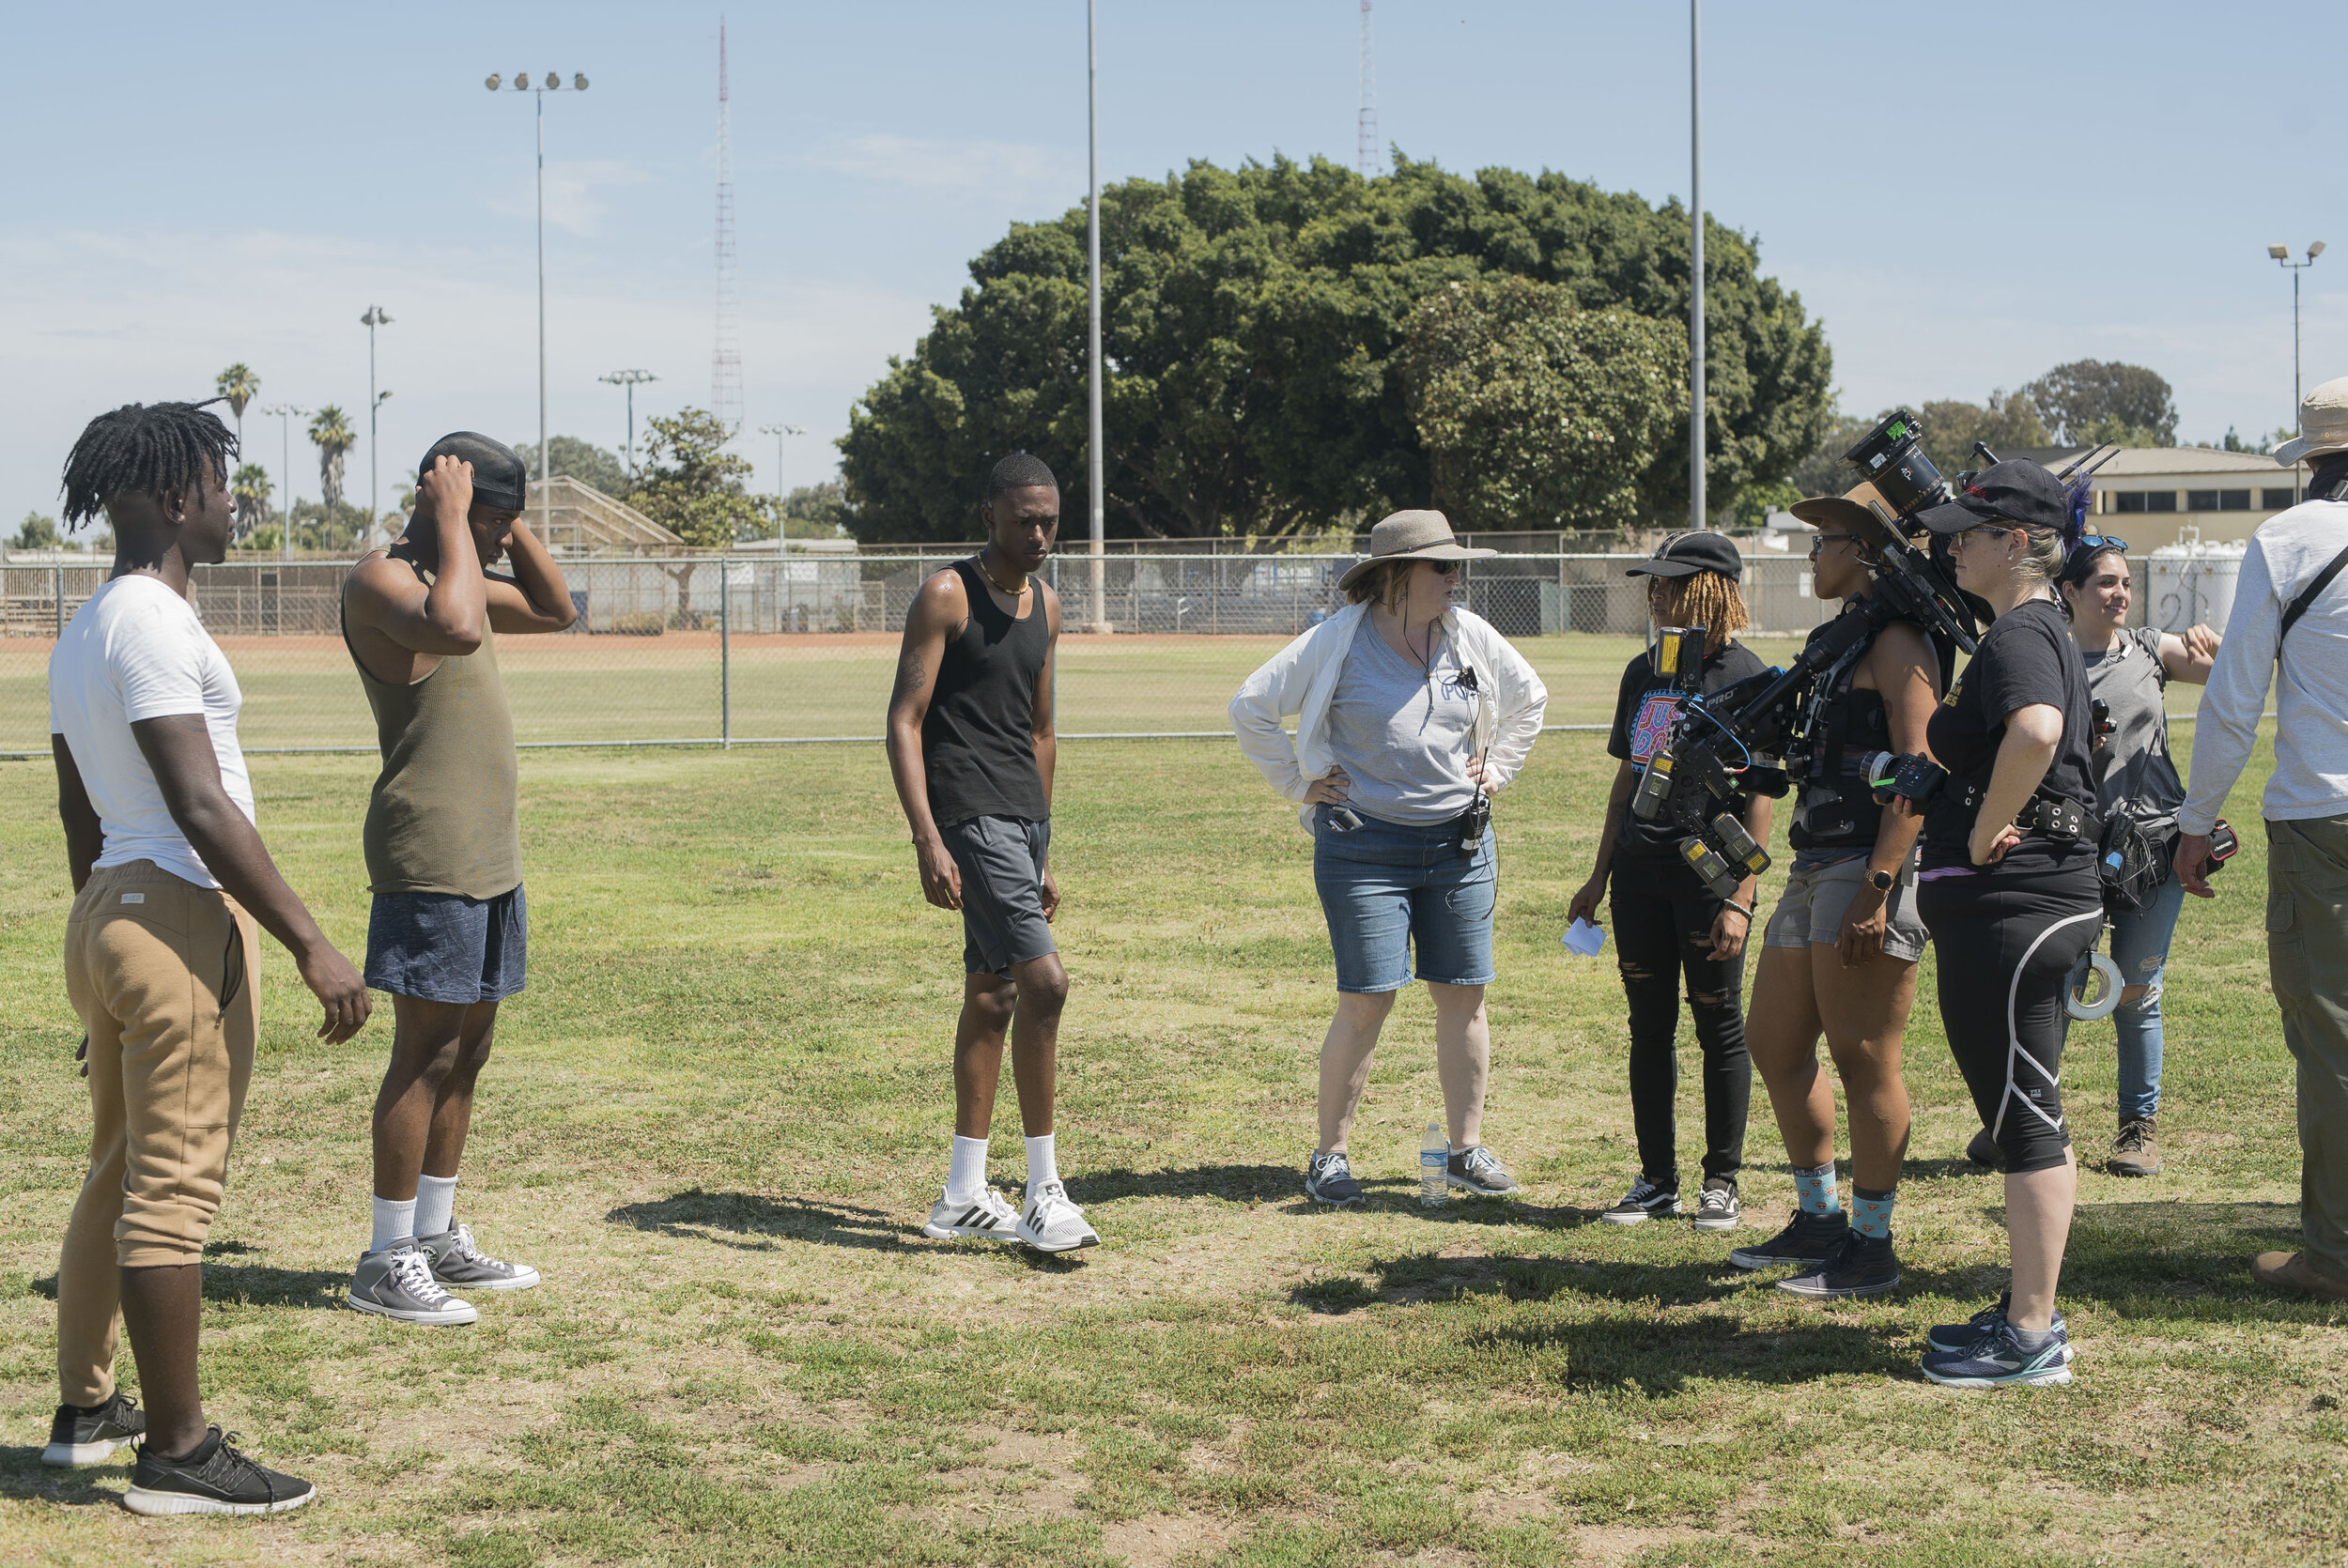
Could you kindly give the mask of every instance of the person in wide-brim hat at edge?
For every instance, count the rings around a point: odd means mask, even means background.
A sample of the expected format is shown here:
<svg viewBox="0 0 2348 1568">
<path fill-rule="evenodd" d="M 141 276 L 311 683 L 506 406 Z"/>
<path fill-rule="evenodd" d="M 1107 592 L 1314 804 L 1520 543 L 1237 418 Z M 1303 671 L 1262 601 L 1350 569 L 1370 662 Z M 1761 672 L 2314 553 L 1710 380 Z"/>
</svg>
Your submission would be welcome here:
<svg viewBox="0 0 2348 1568">
<path fill-rule="evenodd" d="M 1498 869 L 1495 835 L 1480 819 L 1483 801 L 1515 777 L 1540 729 L 1548 693 L 1529 663 L 1484 620 L 1454 603 L 1463 561 L 1498 553 L 1461 546 L 1440 511 L 1396 512 L 1371 530 L 1370 555 L 1349 569 L 1336 584 L 1348 603 L 1278 653 L 1244 681 L 1228 709 L 1242 750 L 1299 813 L 1314 842 L 1314 875 L 1335 954 L 1337 1005 L 1320 1053 L 1318 1138 L 1305 1175 L 1305 1192 L 1316 1202 L 1349 1207 L 1366 1200 L 1350 1164 L 1349 1138 L 1383 1023 L 1399 991 L 1415 976 L 1427 980 L 1436 1013 L 1436 1059 L 1448 1129 L 1447 1184 L 1473 1193 L 1503 1194 L 1518 1185 L 1481 1139 L 1491 1051 L 1484 991 L 1495 978 L 1491 934 Z"/>
<path fill-rule="evenodd" d="M 1630 1092 L 1641 1171 L 1622 1199 L 1599 1217 L 1614 1223 L 1636 1223 L 1683 1213 L 1676 1144 L 1676 1037 L 1682 974 L 1703 1060 L 1705 1119 L 1704 1180 L 1692 1223 L 1701 1230 L 1733 1230 L 1739 1221 L 1738 1182 L 1752 1078 L 1741 1008 L 1742 963 L 1753 913 L 1756 879 L 1746 877 L 1730 901 L 1712 893 L 1678 853 L 1678 835 L 1667 822 L 1644 822 L 1627 809 L 1645 766 L 1669 734 L 1682 698 L 1679 684 L 1655 669 L 1652 653 L 1641 652 L 1624 669 L 1607 748 L 1619 761 L 1592 875 L 1571 900 L 1568 918 L 1590 919 L 1607 897 L 1629 1004 Z M 1706 627 L 1699 689 L 1708 694 L 1766 668 L 1733 634 L 1751 622 L 1737 587 L 1744 566 L 1733 543 L 1716 532 L 1693 531 L 1671 536 L 1628 575 L 1647 577 L 1648 610 L 1657 626 Z M 1736 810 L 1757 842 L 1769 838 L 1770 803 L 1767 796 L 1743 795 Z"/>
</svg>

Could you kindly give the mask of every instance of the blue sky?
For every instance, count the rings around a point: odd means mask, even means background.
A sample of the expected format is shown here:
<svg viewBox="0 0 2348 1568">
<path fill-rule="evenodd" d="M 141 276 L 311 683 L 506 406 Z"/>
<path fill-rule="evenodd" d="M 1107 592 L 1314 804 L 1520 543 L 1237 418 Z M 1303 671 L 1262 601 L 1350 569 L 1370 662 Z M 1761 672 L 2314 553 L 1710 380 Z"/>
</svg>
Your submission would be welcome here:
<svg viewBox="0 0 2348 1568">
<path fill-rule="evenodd" d="M 654 369 L 638 416 L 709 400 L 717 6 L 413 4 L 47 7 L 16 10 L 0 71 L 0 122 L 12 153 L 0 221 L 0 520 L 54 509 L 58 467 L 84 421 L 116 402 L 197 393 L 233 359 L 260 372 L 264 400 L 364 407 L 367 304 L 382 303 L 382 469 L 390 476 L 453 426 L 534 438 L 536 416 L 531 99 L 482 87 L 487 72 L 585 71 L 592 89 L 548 100 L 551 427 L 618 446 L 622 396 L 594 377 L 623 365 Z M 1985 393 L 2080 356 L 2150 363 L 2174 383 L 2187 439 L 2270 429 L 2290 420 L 2291 290 L 2263 246 L 2347 239 L 2337 145 L 2348 8 L 2335 3 L 1879 5 L 1714 0 L 1706 8 L 1707 206 L 1761 239 L 1763 263 L 1826 321 L 1846 408 Z M 959 292 L 967 260 L 1011 223 L 1080 203 L 1086 176 L 1082 0 L 869 0 L 729 8 L 747 423 L 800 424 L 781 474 L 792 484 L 826 477 L 851 403 Z M 1688 191 L 1686 6 L 1663 0 L 1376 0 L 1380 131 L 1389 144 L 1453 168 L 1549 167 L 1656 200 Z M 1354 156 L 1357 0 L 1102 0 L 1103 178 L 1163 175 L 1192 158 Z M 2348 248 L 2305 275 L 2307 382 L 2348 372 Z M 280 468 L 278 423 L 247 415 L 248 455 Z M 774 445 L 752 435 L 740 447 L 773 485 Z M 296 432 L 299 493 L 316 495 L 315 463 Z M 353 495 L 367 493 L 364 443 L 350 465 Z"/>
</svg>

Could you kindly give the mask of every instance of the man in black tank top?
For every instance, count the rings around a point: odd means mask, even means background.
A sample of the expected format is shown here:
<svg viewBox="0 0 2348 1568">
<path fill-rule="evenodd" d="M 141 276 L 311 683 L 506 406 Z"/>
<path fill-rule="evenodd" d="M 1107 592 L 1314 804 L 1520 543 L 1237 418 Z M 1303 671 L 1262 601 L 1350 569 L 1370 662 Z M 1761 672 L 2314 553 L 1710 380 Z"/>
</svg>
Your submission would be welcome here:
<svg viewBox="0 0 2348 1568">
<path fill-rule="evenodd" d="M 954 1048 L 955 1134 L 948 1181 L 923 1229 L 932 1237 L 976 1237 L 1020 1240 L 1051 1253 L 1099 1242 L 1058 1176 L 1054 1141 L 1057 1033 L 1069 986 L 1049 929 L 1060 899 L 1047 863 L 1054 762 L 1052 655 L 1060 626 L 1059 601 L 1038 576 L 1057 533 L 1060 494 L 1049 467 L 1031 455 L 1017 453 L 995 466 L 981 512 L 988 542 L 980 553 L 929 577 L 907 611 L 898 675 L 888 715 L 888 753 L 929 903 L 964 914 L 965 985 Z M 1028 1153 L 1024 1206 L 1015 1211 L 985 1180 L 987 1142 L 1007 1035 Z"/>
</svg>

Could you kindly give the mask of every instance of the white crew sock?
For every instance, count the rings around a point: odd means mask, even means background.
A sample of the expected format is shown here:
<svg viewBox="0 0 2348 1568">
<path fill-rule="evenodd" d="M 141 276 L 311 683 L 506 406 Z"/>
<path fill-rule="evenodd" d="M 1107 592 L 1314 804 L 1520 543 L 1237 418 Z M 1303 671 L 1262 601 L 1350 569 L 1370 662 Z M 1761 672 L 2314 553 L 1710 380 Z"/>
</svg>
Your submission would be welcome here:
<svg viewBox="0 0 2348 1568">
<path fill-rule="evenodd" d="M 373 1231 L 369 1253 L 379 1252 L 394 1243 L 413 1237 L 417 1201 L 413 1199 L 402 1201 L 389 1200 L 378 1196 L 373 1198 Z"/>
<path fill-rule="evenodd" d="M 1026 1138 L 1027 1164 L 1027 1191 L 1031 1196 L 1043 1184 L 1061 1180 L 1057 1167 L 1053 1133 L 1047 1133 L 1041 1136 Z"/>
<path fill-rule="evenodd" d="M 440 1236 L 452 1227 L 454 1199 L 458 1177 L 442 1178 L 422 1174 L 419 1179 L 418 1193 L 413 1217 L 416 1234 L 419 1237 Z"/>
<path fill-rule="evenodd" d="M 958 1134 L 953 1137 L 950 1173 L 944 1194 L 946 1201 L 952 1204 L 974 1204 L 983 1194 L 986 1184 L 986 1168 L 989 1142 L 986 1138 L 967 1138 Z"/>
</svg>

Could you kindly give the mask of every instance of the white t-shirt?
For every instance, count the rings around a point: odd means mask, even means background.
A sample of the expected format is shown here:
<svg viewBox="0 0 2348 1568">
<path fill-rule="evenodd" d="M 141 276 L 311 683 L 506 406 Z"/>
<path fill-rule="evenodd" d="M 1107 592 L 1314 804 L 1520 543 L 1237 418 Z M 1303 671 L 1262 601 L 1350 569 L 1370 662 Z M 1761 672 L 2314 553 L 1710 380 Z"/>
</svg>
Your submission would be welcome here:
<svg viewBox="0 0 2348 1568">
<path fill-rule="evenodd" d="M 135 722 L 167 715 L 200 715 L 206 719 L 225 792 L 250 821 L 255 820 L 254 795 L 236 730 L 242 696 L 229 664 L 188 601 L 154 576 L 131 575 L 108 580 L 73 614 L 53 653 L 49 668 L 50 731 L 64 736 L 103 831 L 103 848 L 94 866 L 103 869 L 145 858 L 192 884 L 219 886 L 174 820 L 130 726 Z"/>
</svg>

